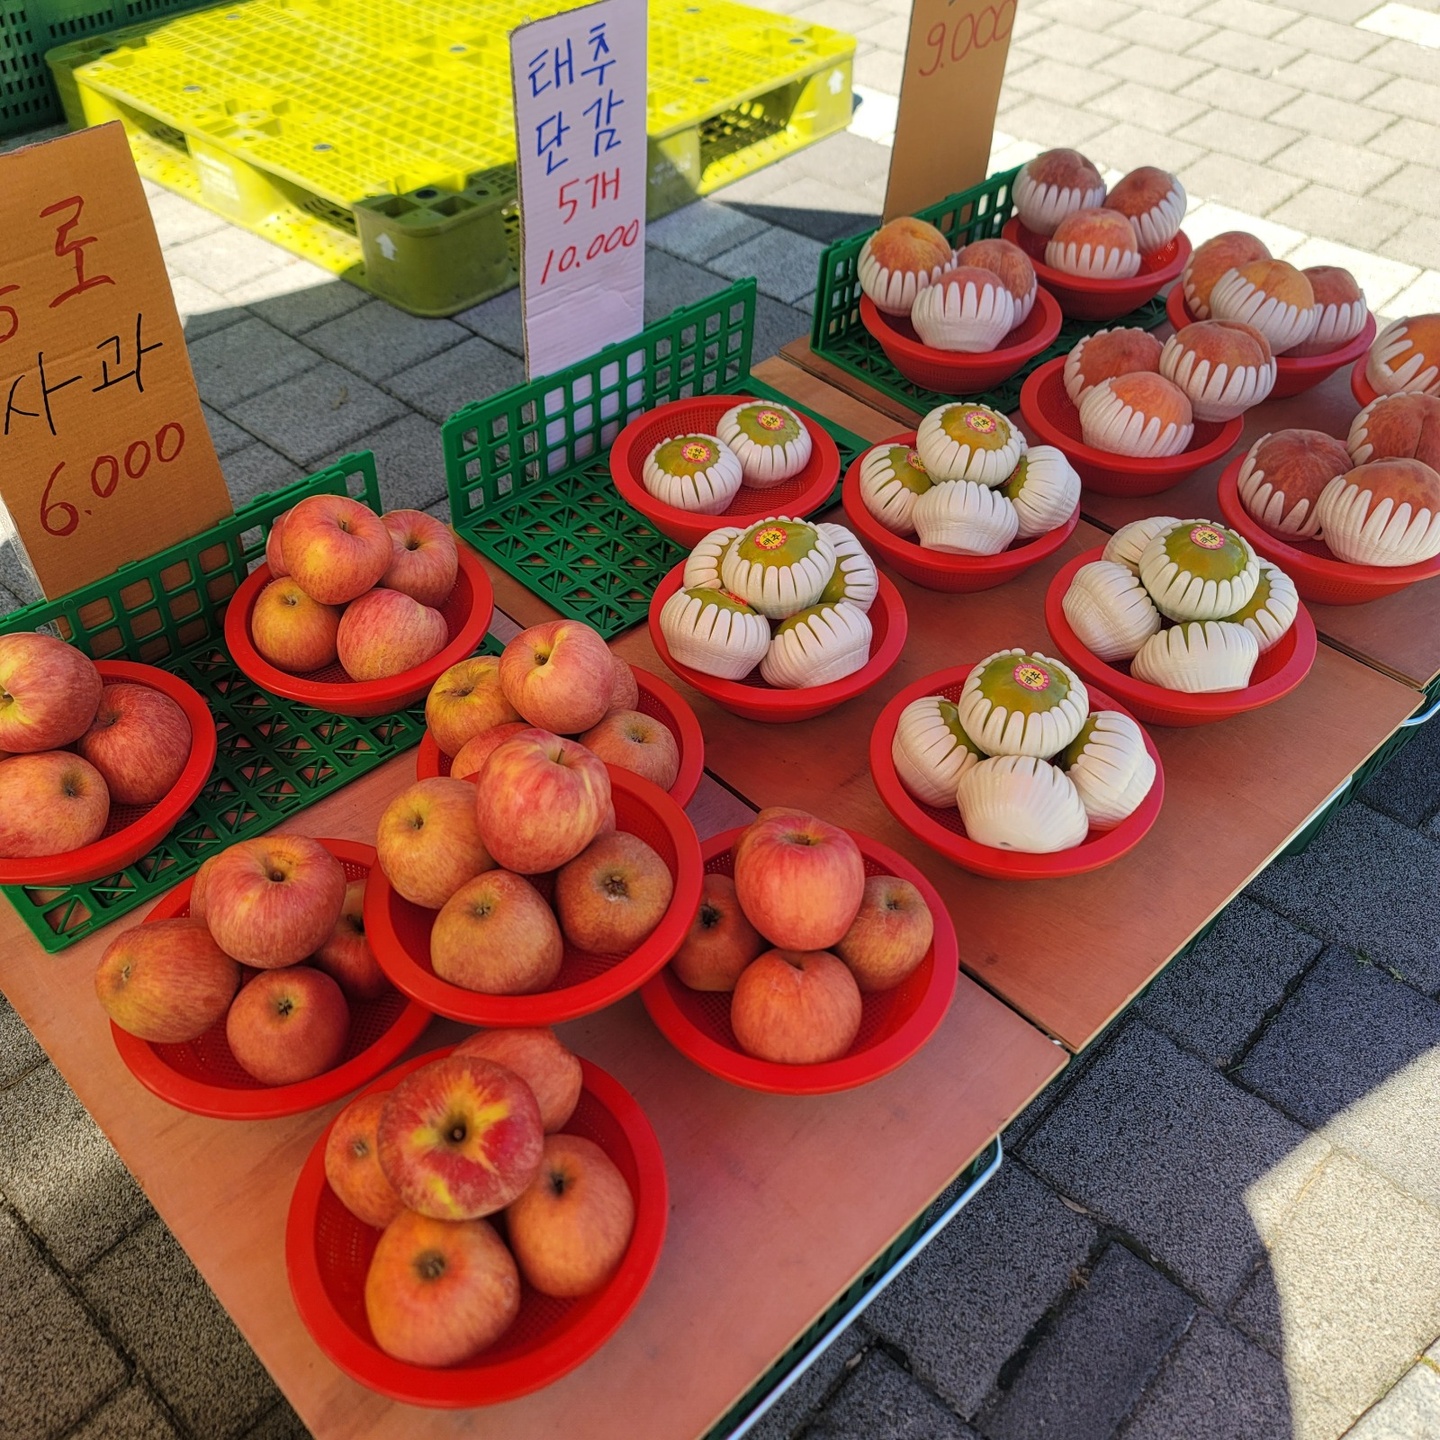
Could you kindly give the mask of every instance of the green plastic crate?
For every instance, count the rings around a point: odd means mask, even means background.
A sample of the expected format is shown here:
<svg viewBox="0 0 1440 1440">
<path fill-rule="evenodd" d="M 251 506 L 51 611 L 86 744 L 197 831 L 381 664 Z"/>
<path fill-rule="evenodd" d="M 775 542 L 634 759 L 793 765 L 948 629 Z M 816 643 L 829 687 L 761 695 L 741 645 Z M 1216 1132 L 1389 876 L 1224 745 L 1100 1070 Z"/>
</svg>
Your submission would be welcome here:
<svg viewBox="0 0 1440 1440">
<path fill-rule="evenodd" d="M 891 363 L 860 320 L 859 254 L 872 231 L 833 242 L 821 255 L 811 338 L 811 350 L 906 408 L 921 414 L 956 399 L 908 381 Z M 1011 187 L 1019 167 L 993 175 L 983 182 L 918 212 L 918 217 L 938 227 L 954 247 L 981 239 L 998 237 L 1012 213 Z M 1157 327 L 1165 318 L 1164 300 L 1157 297 L 1123 318 L 1101 322 L 1065 321 L 1055 342 L 1002 384 L 970 398 L 1007 413 L 1016 409 L 1024 377 L 1046 361 L 1067 353 L 1080 339 L 1098 329 L 1119 326 Z"/>
<path fill-rule="evenodd" d="M 146 903 L 194 872 L 211 853 L 268 829 L 417 743 L 425 730 L 423 706 L 369 719 L 335 716 L 268 694 L 239 672 L 223 645 L 223 613 L 229 598 L 262 554 L 272 520 L 309 494 L 348 493 L 379 511 L 381 506 L 373 456 L 365 451 L 276 493 L 261 496 L 234 515 L 192 538 L 56 600 L 38 602 L 0 619 L 0 633 L 48 628 L 96 659 L 121 658 L 158 665 L 188 681 L 207 701 L 217 724 L 218 754 L 212 776 L 189 811 L 155 849 L 119 874 L 69 887 L 3 887 L 6 896 L 45 950 L 56 953 Z"/>
<path fill-rule="evenodd" d="M 562 613 L 587 622 L 608 638 L 643 620 L 658 581 L 686 553 L 619 498 L 608 471 L 608 449 L 625 423 L 657 405 L 704 393 L 746 393 L 783 402 L 817 419 L 835 440 L 845 469 L 868 443 L 749 376 L 757 284 L 750 278 L 647 327 L 632 341 L 615 344 L 562 371 L 465 407 L 446 421 L 442 432 L 452 524 L 471 544 Z"/>
</svg>

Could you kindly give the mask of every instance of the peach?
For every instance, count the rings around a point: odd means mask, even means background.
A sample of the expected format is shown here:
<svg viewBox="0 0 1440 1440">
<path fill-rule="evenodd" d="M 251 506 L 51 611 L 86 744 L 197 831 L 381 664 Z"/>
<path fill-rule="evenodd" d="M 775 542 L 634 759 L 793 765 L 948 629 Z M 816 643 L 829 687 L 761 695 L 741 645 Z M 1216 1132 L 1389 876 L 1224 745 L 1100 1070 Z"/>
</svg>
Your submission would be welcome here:
<svg viewBox="0 0 1440 1440">
<path fill-rule="evenodd" d="M 547 1027 L 495 1030 L 477 1033 L 460 1043 L 453 1053 L 457 1055 L 476 1055 L 512 1070 L 528 1084 L 537 1101 L 544 1130 L 548 1134 L 561 1130 L 572 1116 L 583 1089 L 583 1071 L 580 1061 L 558 1038 L 552 1029 Z"/>
<path fill-rule="evenodd" d="M 1053 268 L 1071 274 L 1095 278 L 1127 278 L 1137 273 L 1141 263 L 1141 253 L 1130 223 L 1126 217 L 1115 211 L 1098 208 L 1076 211 L 1062 219 L 1046 245 L 1045 262 Z"/>
<path fill-rule="evenodd" d="M 1275 354 L 1281 354 L 1309 339 L 1319 321 L 1312 286 L 1304 273 L 1286 262 L 1277 260 L 1255 260 L 1225 273 L 1215 283 L 1208 298 L 1214 318 L 1238 321 L 1251 325 L 1265 336 Z"/>
<path fill-rule="evenodd" d="M 740 975 L 750 963 L 768 948 L 767 943 L 746 917 L 739 903 L 733 879 L 723 874 L 705 873 L 700 907 L 681 946 L 670 963 L 678 979 L 692 990 L 732 992 Z"/>
<path fill-rule="evenodd" d="M 1057 148 L 1041 153 L 1021 167 L 1015 181 L 1013 193 L 1014 207 L 1023 225 L 1036 236 L 1051 236 L 1065 217 L 1076 211 L 1100 207 L 1105 197 L 1105 185 L 1096 167 L 1083 155 L 1073 149 Z"/>
<path fill-rule="evenodd" d="M 456 542 L 449 526 L 422 511 L 402 509 L 389 512 L 380 518 L 392 542 L 392 560 L 379 583 L 382 587 L 400 591 L 424 605 L 439 608 L 453 591 L 458 568 Z"/>
<path fill-rule="evenodd" d="M 1228 231 L 1215 236 L 1196 247 L 1183 270 L 1180 282 L 1188 311 L 1197 319 L 1210 318 L 1210 296 L 1215 283 L 1227 272 L 1257 260 L 1269 260 L 1269 249 L 1256 237 L 1244 231 Z"/>
<path fill-rule="evenodd" d="M 1001 237 L 975 241 L 956 253 L 956 266 L 977 267 L 992 270 L 1011 293 L 1016 305 L 1014 324 L 1018 326 L 1027 319 L 1033 307 L 1038 290 L 1038 282 L 1031 260 L 1018 245 Z"/>
<path fill-rule="evenodd" d="M 375 999 L 391 991 L 390 983 L 380 967 L 366 936 L 363 916 L 365 881 L 358 880 L 348 883 L 341 914 L 330 937 L 321 945 L 312 958 L 315 967 L 335 980 L 349 1000 Z"/>
<path fill-rule="evenodd" d="M 1413 392 L 1440 394 L 1440 313 L 1401 318 L 1385 327 L 1372 345 L 1366 363 L 1366 377 L 1378 394 Z M 7 743 L 0 734 L 0 745 Z"/>
<path fill-rule="evenodd" d="M 731 999 L 731 1024 L 738 1045 L 745 1053 L 778 1064 L 812 1064 L 837 1060 L 852 1047 L 863 1017 L 863 1001 L 856 979 L 847 966 L 832 953 L 772 949 L 759 957 L 740 975 Z"/>
<path fill-rule="evenodd" d="M 541 1165 L 544 1137 L 538 1105 L 527 1083 L 512 1071 L 476 1055 L 452 1055 L 424 1065 L 403 1078 L 389 1094 L 377 1127 L 377 1147 L 382 1169 L 407 1208 L 439 1220 L 472 1220 L 501 1210 L 529 1186 Z"/>
<path fill-rule="evenodd" d="M 1306 356 L 1323 354 L 1347 344 L 1364 330 L 1369 311 L 1362 291 L 1351 273 L 1342 267 L 1330 266 L 1306 267 L 1302 272 L 1310 281 L 1318 314 L 1316 327 L 1308 340 L 1293 347 L 1289 353 L 1295 356 Z"/>
<path fill-rule="evenodd" d="M 1103 202 L 1104 208 L 1114 210 L 1126 217 L 1131 225 L 1140 251 L 1147 254 L 1158 251 L 1170 242 L 1179 231 L 1186 209 L 1186 194 L 1178 178 L 1169 172 L 1152 166 L 1143 166 L 1129 172 L 1111 190 Z"/>
<path fill-rule="evenodd" d="M 109 795 L 103 778 L 98 770 L 83 758 L 64 750 L 17 754 L 0 763 L 0 858 L 34 858 L 71 852 L 96 842 L 105 831 L 109 814 Z"/>
<path fill-rule="evenodd" d="M 500 659 L 500 683 L 506 699 L 516 712 L 532 725 L 560 735 L 577 735 L 597 723 L 610 707 L 615 683 L 614 657 L 602 637 L 591 627 L 575 620 L 560 620 L 535 626 L 519 633 L 506 645 Z"/>
<path fill-rule="evenodd" d="M 1077 406 L 1085 392 L 1103 380 L 1138 372 L 1158 373 L 1163 345 L 1152 333 L 1137 327 L 1121 327 L 1097 331 L 1079 340 L 1067 356 L 1064 372 L 1064 381 L 1068 395 Z"/>
<path fill-rule="evenodd" d="M 126 1032 L 153 1043 L 182 1044 L 198 1039 L 224 1018 L 241 980 L 240 966 L 220 949 L 201 921 L 184 918 L 139 925 L 118 935 L 104 951 L 93 977 L 98 1000 L 111 1020 Z"/>
<path fill-rule="evenodd" d="M 1078 409 L 1085 444 L 1119 454 L 1154 457 L 1178 454 L 1186 449 L 1193 435 L 1193 411 L 1188 397 L 1173 382 L 1158 374 L 1138 373 L 1107 379 L 1085 393 Z"/>
<path fill-rule="evenodd" d="M 336 636 L 338 658 L 347 675 L 355 681 L 373 681 L 399 675 L 425 663 L 439 653 L 448 641 L 448 625 L 438 610 L 425 605 L 398 590 L 376 588 L 350 603 L 341 617 Z"/>
<path fill-rule="evenodd" d="M 1390 567 L 1418 564 L 1440 554 L 1440 473 L 1415 459 L 1393 459 L 1363 464 L 1332 480 L 1321 493 L 1316 508 L 1326 544 L 1339 559 L 1356 564 Z"/>
<path fill-rule="evenodd" d="M 380 518 L 366 506 L 344 495 L 312 495 L 299 502 L 286 516 L 280 545 L 286 568 L 311 598 L 326 605 L 342 605 L 366 593 L 380 581 L 394 558 L 391 538 Z"/>
<path fill-rule="evenodd" d="M 170 793 L 189 760 L 192 748 L 191 724 L 179 704 L 163 692 L 142 684 L 114 683 L 105 685 L 96 716 L 89 730 L 77 742 L 78 753 L 101 772 L 113 804 L 152 806 Z"/>
<path fill-rule="evenodd" d="M 858 260 L 857 273 L 862 290 L 880 310 L 890 314 L 909 315 L 918 292 L 937 278 L 941 271 L 952 263 L 953 251 L 946 237 L 931 224 L 903 215 L 884 225 L 865 241 Z"/>
<path fill-rule="evenodd" d="M 1356 415 L 1345 443 L 1355 464 L 1390 458 L 1415 458 L 1440 471 L 1440 396 L 1411 392 L 1380 396 Z"/>
<path fill-rule="evenodd" d="M 336 981 L 318 970 L 299 965 L 257 974 L 240 988 L 226 1015 L 226 1039 L 235 1061 L 254 1079 L 271 1086 L 293 1084 L 315 1077 L 338 1066 L 346 1049 L 350 1021 L 348 1005 Z"/>
<path fill-rule="evenodd" d="M 510 995 L 538 993 L 551 987 L 563 966 L 564 944 L 555 916 L 537 890 L 528 881 L 507 871 L 491 870 L 465 883 L 450 898 L 437 915 L 430 935 L 430 965 L 440 979 L 477 993 Z"/>
<path fill-rule="evenodd" d="M 636 710 L 613 710 L 596 726 L 579 737 L 579 742 L 607 763 L 634 772 L 667 791 L 675 784 L 680 764 L 679 750 L 674 735 L 664 723 L 655 717 Z"/>
<path fill-rule="evenodd" d="M 655 930 L 669 907 L 674 887 L 670 869 L 652 847 L 633 834 L 619 831 L 597 837 L 586 849 L 560 869 L 556 878 L 554 904 L 565 939 L 575 948 L 591 954 L 610 956 L 630 954 Z"/>
<path fill-rule="evenodd" d="M 1279 538 L 1314 539 L 1320 534 L 1320 524 L 1315 506 L 1320 494 L 1334 477 L 1345 473 L 1353 462 L 1344 445 L 1333 437 L 1315 430 L 1287 429 L 1262 436 L 1245 455 L 1238 477 L 1238 493 L 1248 515 Z"/>
<path fill-rule="evenodd" d="M 324 1165 L 327 1182 L 345 1207 L 364 1224 L 383 1229 L 403 1211 L 404 1206 L 380 1166 L 377 1148 L 377 1133 L 379 1118 L 388 1096 L 382 1092 L 364 1095 L 350 1103 L 337 1117 L 327 1137 L 324 1155 Z"/>
<path fill-rule="evenodd" d="M 1189 398 L 1196 419 L 1214 422 L 1229 421 L 1266 398 L 1274 385 L 1277 369 L 1268 341 L 1257 329 L 1239 322 L 1211 319 L 1187 325 L 1167 340 L 1160 360 L 1160 373 L 1181 388 Z"/>
<path fill-rule="evenodd" d="M 450 774 L 452 778 L 468 778 L 480 774 L 493 751 L 506 741 L 530 728 L 524 721 L 501 724 L 477 734 L 464 744 L 451 761 Z"/>
<path fill-rule="evenodd" d="M 947 269 L 937 280 L 919 293 L 911 312 L 912 323 L 923 344 L 949 351 L 975 353 L 995 349 L 1016 323 L 1016 301 L 995 271 L 977 266 L 958 266 Z"/>
<path fill-rule="evenodd" d="M 22 632 L 0 635 L 0 750 L 16 754 L 56 750 L 77 740 L 91 726 L 101 699 L 103 683 L 93 661 L 78 649 L 45 632 Z"/>
</svg>

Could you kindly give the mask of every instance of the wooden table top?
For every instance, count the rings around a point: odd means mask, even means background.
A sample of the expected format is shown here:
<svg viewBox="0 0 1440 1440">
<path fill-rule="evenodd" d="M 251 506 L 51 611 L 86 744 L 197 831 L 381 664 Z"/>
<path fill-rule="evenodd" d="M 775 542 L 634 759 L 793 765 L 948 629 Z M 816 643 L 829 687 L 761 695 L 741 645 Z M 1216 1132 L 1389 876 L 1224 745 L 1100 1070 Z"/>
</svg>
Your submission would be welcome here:
<svg viewBox="0 0 1440 1440">
<path fill-rule="evenodd" d="M 1109 531 L 1152 514 L 1172 514 L 1219 519 L 1215 483 L 1230 458 L 1243 455 L 1260 436 L 1284 428 L 1307 428 L 1327 432 L 1343 440 L 1358 409 L 1349 386 L 1349 367 L 1343 367 L 1320 385 L 1300 395 L 1262 404 L 1247 414 L 1242 441 L 1226 461 L 1203 468 L 1174 489 L 1158 495 L 1133 499 L 1098 495 L 1087 490 L 1082 497 L 1082 516 Z M 1320 636 L 1338 649 L 1420 690 L 1440 676 L 1440 581 L 1430 581 L 1365 605 L 1310 607 Z M 917 415 L 831 363 L 813 354 L 804 340 L 786 347 L 782 355 L 809 378 L 840 387 L 847 413 L 867 403 L 896 424 L 875 440 L 912 427 Z M 1168 323 L 1157 332 L 1162 337 L 1171 333 Z"/>
<path fill-rule="evenodd" d="M 611 1072 L 642 1104 L 662 1143 L 671 1190 L 670 1227 L 657 1273 L 636 1311 L 600 1354 L 550 1388 L 502 1407 L 462 1412 L 424 1411 L 388 1402 L 343 1376 L 308 1338 L 292 1305 L 282 1256 L 285 1218 L 299 1166 L 338 1107 L 265 1123 L 226 1123 L 184 1114 L 149 1095 L 122 1067 L 92 988 L 93 969 L 119 925 L 51 958 L 40 951 L 9 906 L 0 906 L 0 987 L 90 1111 L 305 1422 L 321 1440 L 419 1436 L 533 1437 L 583 1434 L 589 1440 L 692 1440 L 723 1415 L 836 1297 L 1064 1065 L 1065 1052 L 963 974 L 950 1012 L 930 1045 L 905 1067 L 869 1087 L 832 1097 L 787 1099 L 740 1090 L 707 1075 L 669 1047 L 634 998 L 561 1030 L 570 1045 Z M 413 776 L 413 756 L 401 756 L 279 828 L 373 843 L 378 813 Z M 707 776 L 689 811 L 702 836 L 748 821 L 751 809 Z M 462 1027 L 436 1020 L 416 1049 L 428 1049 L 461 1036 Z"/>
</svg>

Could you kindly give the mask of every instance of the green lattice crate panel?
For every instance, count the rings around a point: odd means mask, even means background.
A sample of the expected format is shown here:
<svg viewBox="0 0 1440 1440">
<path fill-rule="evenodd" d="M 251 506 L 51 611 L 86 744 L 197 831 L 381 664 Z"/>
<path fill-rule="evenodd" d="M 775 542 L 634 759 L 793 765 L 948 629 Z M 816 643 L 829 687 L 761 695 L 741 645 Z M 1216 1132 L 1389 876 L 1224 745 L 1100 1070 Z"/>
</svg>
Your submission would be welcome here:
<svg viewBox="0 0 1440 1440">
<path fill-rule="evenodd" d="M 41 601 L 0 620 L 0 633 L 49 627 L 97 659 L 124 658 L 152 663 L 183 677 L 205 697 L 216 720 L 218 751 L 213 775 L 192 807 L 155 849 L 125 870 L 95 882 L 67 887 L 3 887 L 8 899 L 45 950 L 57 952 L 144 904 L 194 872 L 208 855 L 238 840 L 261 833 L 418 742 L 424 730 L 423 706 L 374 718 L 337 717 L 269 695 L 240 673 L 223 645 L 223 612 L 229 597 L 261 556 L 273 518 L 310 493 L 348 493 L 380 510 L 374 459 L 368 452 L 347 457 L 323 472 L 259 499 L 204 533 L 55 601 Z"/>
<path fill-rule="evenodd" d="M 635 340 L 613 345 L 566 370 L 463 408 L 446 421 L 442 431 L 452 523 L 463 538 L 559 611 L 590 624 L 608 638 L 643 620 L 656 584 L 686 553 L 618 497 L 608 470 L 608 450 L 624 424 L 657 405 L 699 394 L 744 392 L 782 401 L 817 419 L 835 439 L 845 469 L 867 443 L 749 376 L 756 290 L 753 278 L 648 326 Z"/>
<path fill-rule="evenodd" d="M 71 124 L 123 123 L 142 173 L 415 314 L 450 315 L 514 284 L 518 225 L 508 31 L 519 23 L 563 8 L 562 0 L 529 4 L 495 0 L 435 5 L 393 0 L 244 0 L 238 4 L 70 43 L 47 56 Z M 836 32 L 722 0 L 657 0 L 650 9 L 649 214 L 657 216 L 849 124 L 854 41 Z"/>
<path fill-rule="evenodd" d="M 955 399 L 912 383 L 899 373 L 860 321 L 859 304 L 858 257 L 869 233 L 835 241 L 822 253 L 811 336 L 811 350 L 909 409 L 922 413 Z M 982 183 L 917 213 L 935 226 L 957 247 L 984 238 L 997 237 L 1012 213 L 1011 187 L 1017 169 L 995 174 Z M 990 391 L 971 397 L 1007 413 L 1017 408 L 1021 386 L 1027 375 L 1044 362 L 1067 353 L 1079 339 L 1097 329 L 1124 325 L 1154 328 L 1165 319 L 1164 300 L 1156 298 L 1123 318 L 1101 322 L 1066 321 L 1052 346 L 1025 364 L 1017 374 Z"/>
</svg>

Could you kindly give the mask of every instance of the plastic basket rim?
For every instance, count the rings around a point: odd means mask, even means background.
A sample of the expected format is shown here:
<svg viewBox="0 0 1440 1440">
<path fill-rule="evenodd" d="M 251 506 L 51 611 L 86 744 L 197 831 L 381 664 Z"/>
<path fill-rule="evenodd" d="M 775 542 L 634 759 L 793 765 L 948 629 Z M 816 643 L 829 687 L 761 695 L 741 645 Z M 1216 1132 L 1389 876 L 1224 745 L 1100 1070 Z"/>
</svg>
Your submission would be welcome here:
<svg viewBox="0 0 1440 1440">
<path fill-rule="evenodd" d="M 1180 276 L 1193 251 L 1193 247 L 1184 229 L 1180 228 L 1162 250 L 1173 244 L 1176 252 L 1161 265 L 1151 270 L 1141 270 L 1129 277 L 1113 278 L 1072 275 L 1054 268 L 1032 253 L 1018 238 L 1019 232 L 1025 228 L 1018 215 L 1012 215 L 1002 228 L 1002 236 L 1025 249 L 1041 285 L 1051 290 L 1062 303 L 1066 293 L 1092 300 L 1124 297 L 1130 301 L 1116 315 L 1125 313 L 1157 294 L 1162 287 Z M 1142 265 L 1148 257 L 1142 252 Z"/>
<path fill-rule="evenodd" d="M 494 609 L 493 586 L 472 547 L 456 538 L 458 573 L 470 587 L 471 607 L 454 635 L 439 652 L 421 665 L 382 680 L 359 682 L 315 682 L 272 665 L 257 652 L 250 634 L 250 618 L 256 598 L 272 577 L 268 564 L 262 560 L 231 596 L 224 616 L 224 640 L 233 661 L 242 674 L 268 692 L 309 707 L 351 717 L 368 717 L 402 709 L 422 698 L 445 670 L 471 655 L 486 635 Z"/>
<path fill-rule="evenodd" d="M 869 690 L 889 672 L 898 660 L 908 634 L 908 614 L 899 591 L 885 573 L 877 571 L 878 589 L 872 608 L 883 607 L 888 629 L 878 644 L 873 638 L 870 659 L 858 670 L 838 680 L 815 686 L 784 690 L 701 674 L 675 660 L 660 628 L 659 615 L 667 599 L 680 588 L 685 563 L 681 561 L 659 582 L 649 604 L 648 626 L 653 646 L 664 664 L 682 680 L 726 709 L 750 718 L 793 719 L 812 718 Z"/>
<path fill-rule="evenodd" d="M 913 384 L 938 391 L 928 378 L 920 378 L 920 366 L 928 367 L 931 374 L 950 370 L 953 382 L 963 382 L 980 372 L 985 378 L 984 390 L 1009 378 L 1027 362 L 1054 343 L 1065 321 L 1058 300 L 1042 285 L 1038 285 L 1033 311 L 1042 312 L 1038 331 L 1023 342 L 983 352 L 944 351 L 911 338 L 894 327 L 893 320 L 862 292 L 859 303 L 861 325 L 875 340 L 896 370 Z M 957 396 L 973 392 L 957 389 Z M 998 374 L 995 368 L 1009 366 Z"/>
<path fill-rule="evenodd" d="M 899 691 L 879 714 L 869 742 L 869 759 L 872 779 L 883 803 L 895 819 L 928 847 L 965 870 L 993 879 L 1021 881 L 1056 879 L 1091 873 L 1115 862 L 1137 847 L 1152 829 L 1163 804 L 1165 782 L 1163 761 L 1150 733 L 1124 705 L 1099 688 L 1087 684 L 1091 715 L 1104 708 L 1124 714 L 1139 726 L 1145 747 L 1155 766 L 1155 779 L 1148 794 L 1134 812 L 1112 828 L 1068 850 L 1043 854 L 1008 851 L 976 842 L 941 825 L 905 790 L 893 763 L 892 743 L 901 713 L 910 703 L 962 682 L 979 661 L 935 671 Z"/>
<path fill-rule="evenodd" d="M 1366 372 L 1369 358 L 1367 353 L 1356 360 L 1350 371 L 1350 387 L 1352 395 L 1362 409 L 1379 397 L 1379 393 L 1370 382 Z"/>
<path fill-rule="evenodd" d="M 700 841 L 687 815 L 669 794 L 640 776 L 607 764 L 613 791 L 626 791 L 630 799 L 648 809 L 670 836 L 677 853 L 671 902 L 655 931 L 637 949 L 597 975 L 573 985 L 526 995 L 495 995 L 469 990 L 438 978 L 404 948 L 391 918 L 390 901 L 395 892 L 377 864 L 365 891 L 365 929 L 381 969 L 398 990 L 436 1015 L 478 1026 L 508 1028 L 553 1025 L 588 1015 L 619 1001 L 641 987 L 678 949 L 700 904 L 704 873 Z"/>
<path fill-rule="evenodd" d="M 923 567 L 948 571 L 959 576 L 994 577 L 994 583 L 1004 583 L 1057 551 L 1076 529 L 1080 516 L 1080 502 L 1061 526 L 995 554 L 980 556 L 960 555 L 925 549 L 915 541 L 891 531 L 868 510 L 860 490 L 860 475 L 864 460 L 876 449 L 897 445 L 914 446 L 917 431 L 910 430 L 871 445 L 856 458 L 846 472 L 842 492 L 842 505 L 848 519 L 866 542 L 910 581 L 925 588 L 935 588 L 916 573 Z"/>
<path fill-rule="evenodd" d="M 209 1118 L 225 1120 L 266 1120 L 292 1116 L 329 1104 L 369 1081 L 396 1060 L 423 1033 L 431 1018 L 430 1012 L 411 1000 L 385 1033 L 368 1048 L 337 1067 L 307 1081 L 252 1090 L 213 1085 L 178 1074 L 159 1057 L 154 1046 L 110 1024 L 112 1038 L 126 1068 L 150 1093 L 174 1107 Z M 177 917 L 188 909 L 194 876 L 181 882 L 154 905 L 141 923 L 149 924 Z M 377 871 L 374 847 L 357 842 L 315 836 L 337 859 Z"/>
<path fill-rule="evenodd" d="M 1304 601 L 1300 602 L 1294 624 L 1273 649 L 1280 652 L 1280 665 L 1270 676 L 1239 691 L 1192 693 L 1171 690 L 1131 677 L 1098 658 L 1081 643 L 1063 614 L 1062 600 L 1078 569 L 1102 557 L 1104 546 L 1097 546 L 1075 557 L 1057 572 L 1046 591 L 1044 613 L 1047 630 L 1065 660 L 1087 681 L 1117 697 L 1141 719 L 1153 724 L 1169 725 L 1177 722 L 1150 718 L 1150 712 L 1184 716 L 1181 725 L 1217 722 L 1266 707 L 1293 691 L 1307 676 L 1317 655 L 1318 639 L 1314 622 Z"/>
<path fill-rule="evenodd" d="M 313 1242 L 316 1211 L 327 1183 L 324 1171 L 325 1147 L 338 1115 L 323 1129 L 302 1166 L 286 1213 L 285 1262 L 291 1297 L 303 1325 L 326 1357 L 353 1380 L 390 1399 L 418 1406 L 453 1409 L 476 1407 L 518 1398 L 554 1382 L 589 1359 L 620 1329 L 648 1287 L 660 1260 L 668 1224 L 669 1188 L 662 1149 L 652 1125 L 639 1103 L 613 1076 L 582 1056 L 583 1090 L 618 1123 L 630 1147 L 638 1174 L 635 1222 L 628 1251 L 577 1335 L 552 1340 L 537 1359 L 535 1352 L 490 1366 L 490 1383 L 477 1386 L 470 1368 L 485 1352 L 463 1367 L 426 1367 L 395 1360 L 355 1333 L 342 1319 L 324 1287 Z M 385 1072 L 365 1086 L 363 1095 L 391 1088 L 406 1075 L 453 1052 L 454 1045 L 433 1049 Z"/>
<path fill-rule="evenodd" d="M 703 732 L 692 708 L 674 688 L 654 673 L 627 661 L 642 696 L 648 695 L 675 721 L 672 731 L 676 738 L 680 762 L 676 780 L 667 792 L 683 809 L 693 798 L 704 772 L 704 745 Z M 436 778 L 449 773 L 440 769 L 441 753 L 428 727 L 416 750 L 416 779 Z"/>
<path fill-rule="evenodd" d="M 157 666 L 126 660 L 109 659 L 93 662 L 103 682 L 130 683 L 161 692 L 179 705 L 190 724 L 192 740 L 190 755 L 170 791 L 127 826 L 78 849 L 50 856 L 0 860 L 0 885 L 38 886 L 83 884 L 118 873 L 145 855 L 166 837 L 187 812 L 209 781 L 218 755 L 218 736 L 214 718 L 202 695 L 184 679 Z"/>
<path fill-rule="evenodd" d="M 714 408 L 716 421 L 735 405 L 765 403 L 753 395 L 701 394 L 689 398 L 666 402 L 643 413 L 620 430 L 609 450 L 607 460 L 611 478 L 620 497 L 670 540 L 693 547 L 712 530 L 733 525 L 745 529 L 774 515 L 773 506 L 752 512 L 706 515 L 672 506 L 651 496 L 637 477 L 639 457 L 635 448 L 639 434 L 672 413 L 685 410 Z M 815 475 L 800 494 L 785 502 L 788 510 L 802 516 L 824 507 L 840 474 L 840 456 L 835 440 L 817 420 L 784 401 L 776 401 L 792 409 L 810 434 Z"/>
<path fill-rule="evenodd" d="M 914 883 L 931 910 L 935 928 L 930 953 L 922 965 L 930 965 L 926 987 L 910 1016 L 890 1036 L 859 1053 L 812 1065 L 785 1065 L 757 1059 L 712 1039 L 692 1024 L 676 998 L 685 988 L 667 966 L 639 992 L 648 1014 L 669 1043 L 699 1067 L 729 1083 L 766 1093 L 798 1096 L 832 1094 L 866 1085 L 893 1072 L 919 1052 L 935 1034 L 949 1010 L 959 979 L 959 944 L 954 922 L 941 896 L 922 871 L 892 849 L 864 833 L 847 829 L 865 859 L 885 867 L 885 872 Z M 704 842 L 705 864 L 729 852 L 748 825 L 717 833 Z"/>
<path fill-rule="evenodd" d="M 1050 419 L 1040 401 L 1041 392 L 1057 373 L 1061 374 L 1068 357 L 1060 356 L 1039 366 L 1023 382 L 1020 398 L 1021 418 L 1047 443 L 1061 450 L 1074 463 L 1130 478 L 1145 479 L 1169 479 L 1171 485 L 1176 485 L 1200 468 L 1223 458 L 1240 439 L 1244 428 L 1243 416 L 1219 423 L 1219 433 L 1210 441 L 1170 456 L 1158 457 L 1135 457 L 1098 449 L 1064 433 Z M 1066 404 L 1076 409 L 1061 384 Z"/>
</svg>

